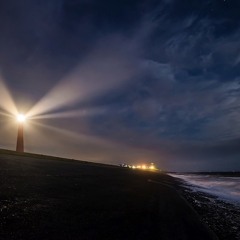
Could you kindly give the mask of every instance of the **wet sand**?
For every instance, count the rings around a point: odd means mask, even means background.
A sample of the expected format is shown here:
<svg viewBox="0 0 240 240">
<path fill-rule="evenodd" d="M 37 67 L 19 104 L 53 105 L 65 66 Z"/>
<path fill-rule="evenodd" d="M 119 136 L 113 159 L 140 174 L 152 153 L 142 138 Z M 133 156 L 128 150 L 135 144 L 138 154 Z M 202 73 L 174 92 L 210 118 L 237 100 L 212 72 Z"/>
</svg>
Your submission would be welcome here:
<svg viewBox="0 0 240 240">
<path fill-rule="evenodd" d="M 0 151 L 0 239 L 26 239 L 60 239 L 137 239 L 149 239 L 178 240 L 191 239 L 200 240 L 217 239 L 213 233 L 200 221 L 199 217 L 187 202 L 178 194 L 176 182 L 172 177 L 162 173 L 139 171 L 106 165 L 27 154 L 18 155 L 13 152 Z"/>
</svg>

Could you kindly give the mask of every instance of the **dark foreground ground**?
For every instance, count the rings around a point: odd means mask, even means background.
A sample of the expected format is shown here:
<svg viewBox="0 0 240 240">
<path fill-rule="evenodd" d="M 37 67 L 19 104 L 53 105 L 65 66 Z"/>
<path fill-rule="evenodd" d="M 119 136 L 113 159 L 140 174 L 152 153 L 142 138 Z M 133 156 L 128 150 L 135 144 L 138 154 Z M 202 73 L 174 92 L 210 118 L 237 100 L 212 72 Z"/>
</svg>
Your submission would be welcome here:
<svg viewBox="0 0 240 240">
<path fill-rule="evenodd" d="M 216 239 L 214 235 L 201 223 L 198 216 L 182 197 L 176 192 L 174 179 L 164 174 L 138 171 L 111 166 L 32 155 L 18 155 L 5 151 L 0 151 L 0 239 L 26 239 L 52 239 L 57 240 L 94 239 L 146 239 L 181 240 L 185 239 L 194 240 L 200 240 Z"/>
</svg>

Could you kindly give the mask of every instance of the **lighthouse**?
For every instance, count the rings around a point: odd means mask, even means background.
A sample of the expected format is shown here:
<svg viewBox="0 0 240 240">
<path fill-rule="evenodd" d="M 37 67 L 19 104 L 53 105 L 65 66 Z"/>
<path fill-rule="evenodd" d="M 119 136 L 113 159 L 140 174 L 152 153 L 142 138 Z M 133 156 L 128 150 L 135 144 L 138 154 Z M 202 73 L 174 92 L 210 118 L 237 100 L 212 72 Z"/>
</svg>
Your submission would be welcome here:
<svg viewBox="0 0 240 240">
<path fill-rule="evenodd" d="M 19 152 L 24 152 L 24 123 L 26 119 L 26 117 L 22 114 L 20 114 L 17 116 L 18 126 L 17 143 L 16 147 L 16 151 Z"/>
</svg>

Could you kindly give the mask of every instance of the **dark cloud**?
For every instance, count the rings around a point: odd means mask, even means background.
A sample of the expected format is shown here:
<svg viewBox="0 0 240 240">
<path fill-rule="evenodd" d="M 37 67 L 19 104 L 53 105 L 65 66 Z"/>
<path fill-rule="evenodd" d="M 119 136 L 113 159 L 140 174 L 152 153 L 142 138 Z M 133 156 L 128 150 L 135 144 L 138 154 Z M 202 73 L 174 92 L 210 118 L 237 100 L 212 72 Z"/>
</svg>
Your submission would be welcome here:
<svg viewBox="0 0 240 240">
<path fill-rule="evenodd" d="M 239 114 L 240 98 L 240 49 L 239 0 L 221 1 L 176 1 L 172 0 L 156 1 L 123 1 L 119 2 L 87 0 L 55 1 L 12 1 L 0 2 L 0 68 L 2 76 L 9 87 L 16 102 L 25 108 L 45 115 L 38 121 L 66 130 L 58 131 L 52 127 L 47 130 L 38 124 L 39 131 L 28 132 L 28 137 L 36 140 L 35 144 L 29 142 L 28 151 L 43 152 L 66 156 L 115 163 L 122 161 L 136 162 L 140 160 L 155 161 L 165 169 L 185 170 L 239 170 L 240 167 L 236 160 L 239 156 L 240 118 Z M 49 135 L 48 131 L 53 131 L 51 145 L 46 146 L 44 139 Z M 1 140 L 1 146 L 11 147 L 12 132 L 5 142 Z"/>
</svg>

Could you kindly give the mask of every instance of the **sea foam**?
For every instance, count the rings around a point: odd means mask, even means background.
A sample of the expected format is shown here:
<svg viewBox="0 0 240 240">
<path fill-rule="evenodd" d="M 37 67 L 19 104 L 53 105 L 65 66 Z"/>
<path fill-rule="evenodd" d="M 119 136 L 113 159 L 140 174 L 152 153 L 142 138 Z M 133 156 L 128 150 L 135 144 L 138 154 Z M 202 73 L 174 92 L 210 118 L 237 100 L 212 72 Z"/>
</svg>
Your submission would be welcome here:
<svg viewBox="0 0 240 240">
<path fill-rule="evenodd" d="M 201 191 L 214 195 L 223 200 L 229 201 L 238 205 L 240 205 L 240 177 L 231 177 L 218 174 L 219 175 L 209 174 L 197 174 L 193 173 L 195 174 L 170 174 L 171 176 L 179 178 L 187 182 L 190 188 L 195 191 Z"/>
</svg>

